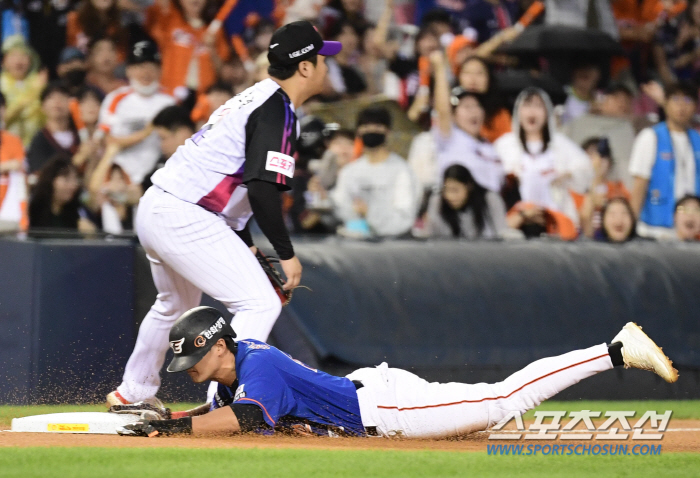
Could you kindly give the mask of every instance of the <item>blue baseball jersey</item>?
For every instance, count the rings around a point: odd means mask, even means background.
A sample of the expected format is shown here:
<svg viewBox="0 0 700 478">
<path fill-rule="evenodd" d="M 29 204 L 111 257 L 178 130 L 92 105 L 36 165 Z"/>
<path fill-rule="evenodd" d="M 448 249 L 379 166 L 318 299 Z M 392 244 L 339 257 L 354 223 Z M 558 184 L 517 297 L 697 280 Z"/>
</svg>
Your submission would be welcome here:
<svg viewBox="0 0 700 478">
<path fill-rule="evenodd" d="M 235 391 L 221 383 L 211 406 L 211 410 L 235 403 L 257 405 L 261 409 L 265 422 L 272 428 L 293 428 L 302 427 L 305 431 L 323 435 L 328 435 L 338 431 L 352 435 L 365 436 L 365 430 L 362 423 L 355 384 L 347 378 L 334 376 L 309 367 L 276 348 L 265 343 L 251 339 L 239 340 L 236 361 L 237 385 Z"/>
</svg>

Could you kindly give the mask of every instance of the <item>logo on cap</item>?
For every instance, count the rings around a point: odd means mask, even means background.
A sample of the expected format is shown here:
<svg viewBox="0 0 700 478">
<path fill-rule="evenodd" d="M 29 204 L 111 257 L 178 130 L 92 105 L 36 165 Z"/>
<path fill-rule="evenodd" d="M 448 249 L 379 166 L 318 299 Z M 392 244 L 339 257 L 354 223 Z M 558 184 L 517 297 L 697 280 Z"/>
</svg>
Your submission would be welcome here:
<svg viewBox="0 0 700 478">
<path fill-rule="evenodd" d="M 309 45 L 301 49 L 291 53 L 289 53 L 289 57 L 291 58 L 295 58 L 305 54 L 314 49 L 314 45 L 313 44 L 309 44 Z"/>
<path fill-rule="evenodd" d="M 184 342 L 185 338 L 184 337 L 180 339 L 175 341 L 170 341 L 170 346 L 175 354 L 179 354 L 182 353 L 182 346 Z"/>
<path fill-rule="evenodd" d="M 206 343 L 206 339 L 201 335 L 200 335 L 196 337 L 194 341 L 194 345 L 197 347 L 203 347 Z"/>
</svg>

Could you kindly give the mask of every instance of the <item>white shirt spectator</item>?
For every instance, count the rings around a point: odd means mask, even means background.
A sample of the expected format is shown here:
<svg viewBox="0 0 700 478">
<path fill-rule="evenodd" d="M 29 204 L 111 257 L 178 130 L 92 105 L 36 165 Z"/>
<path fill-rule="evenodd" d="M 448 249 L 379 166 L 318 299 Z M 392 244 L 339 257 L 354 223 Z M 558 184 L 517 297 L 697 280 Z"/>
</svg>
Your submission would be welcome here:
<svg viewBox="0 0 700 478">
<path fill-rule="evenodd" d="M 495 192 L 500 192 L 505 177 L 504 166 L 495 149 L 490 143 L 476 139 L 453 124 L 450 136 L 445 138 L 436 127 L 434 131 L 434 136 L 437 148 L 437 175 L 436 182 L 441 183 L 444 170 L 454 164 L 460 164 L 468 168 L 474 178 L 482 187 Z"/>
<path fill-rule="evenodd" d="M 440 178 L 438 178 L 437 160 L 436 143 L 432 132 L 423 132 L 416 135 L 412 140 L 408 155 L 408 163 L 415 177 L 419 184 L 423 189 L 427 189 L 435 187 L 440 183 Z"/>
<path fill-rule="evenodd" d="M 144 129 L 163 108 L 175 104 L 175 99 L 171 96 L 164 93 L 158 92 L 150 96 L 143 96 L 127 86 L 118 89 L 107 95 L 102 104 L 99 119 L 100 128 L 114 137 L 124 137 Z M 122 167 L 132 183 L 141 183 L 147 174 L 153 170 L 160 155 L 160 144 L 157 134 L 154 132 L 144 140 L 119 152 L 114 159 L 114 163 Z"/>
<path fill-rule="evenodd" d="M 408 232 L 414 223 L 417 207 L 416 181 L 406 161 L 396 153 L 390 153 L 389 157 L 381 163 L 371 163 L 365 155 L 343 168 L 339 174 L 336 186 L 331 194 L 336 216 L 346 223 L 360 218 L 353 208 L 356 198 L 364 201 L 368 207 L 365 219 L 373 233 L 379 236 L 397 236 Z"/>
<path fill-rule="evenodd" d="M 583 150 L 565 136 L 555 132 L 547 150 L 542 152 L 542 143 L 537 144 L 533 143 L 528 144 L 529 152 L 524 151 L 520 139 L 515 133 L 511 132 L 504 135 L 496 141 L 495 148 L 503 159 L 506 172 L 519 178 L 521 200 L 566 214 L 574 223 L 578 225 L 578 214 L 570 189 L 581 194 L 585 193 L 592 179 L 592 169 L 588 158 Z M 570 179 L 554 181 L 568 174 Z"/>
</svg>

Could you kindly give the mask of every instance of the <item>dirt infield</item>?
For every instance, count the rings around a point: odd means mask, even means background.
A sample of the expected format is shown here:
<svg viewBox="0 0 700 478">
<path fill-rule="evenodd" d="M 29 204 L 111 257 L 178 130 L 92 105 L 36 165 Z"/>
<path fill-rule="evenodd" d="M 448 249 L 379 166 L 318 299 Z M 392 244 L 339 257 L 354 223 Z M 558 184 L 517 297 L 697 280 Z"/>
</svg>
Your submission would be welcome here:
<svg viewBox="0 0 700 478">
<path fill-rule="evenodd" d="M 478 433 L 454 439 L 438 440 L 417 440 L 373 438 L 342 438 L 275 436 L 244 435 L 229 437 L 205 438 L 181 437 L 156 438 L 124 437 L 108 435 L 96 435 L 0 432 L 0 447 L 106 447 L 110 448 L 127 447 L 232 448 L 297 448 L 320 449 L 359 449 L 436 450 L 471 452 L 486 451 L 487 444 L 521 444 L 525 443 L 552 444 L 556 443 L 579 444 L 637 444 L 662 445 L 663 452 L 700 452 L 700 420 L 671 420 L 662 440 L 645 441 L 639 440 L 595 440 L 585 441 L 565 440 L 528 441 L 520 440 L 488 440 L 488 433 Z"/>
</svg>

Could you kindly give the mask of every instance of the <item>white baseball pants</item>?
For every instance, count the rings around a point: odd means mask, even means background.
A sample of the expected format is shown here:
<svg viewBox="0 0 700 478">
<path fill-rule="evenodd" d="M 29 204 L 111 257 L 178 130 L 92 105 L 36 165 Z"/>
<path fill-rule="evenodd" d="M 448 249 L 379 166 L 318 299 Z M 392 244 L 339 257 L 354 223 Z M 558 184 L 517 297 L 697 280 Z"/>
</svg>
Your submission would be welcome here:
<svg viewBox="0 0 700 478">
<path fill-rule="evenodd" d="M 361 381 L 364 386 L 357 391 L 363 425 L 367 427 L 376 427 L 381 436 L 401 436 L 411 438 L 441 438 L 485 430 L 495 425 L 513 411 L 524 413 L 568 387 L 597 373 L 613 368 L 606 344 L 601 344 L 590 348 L 536 361 L 502 381 L 494 384 L 431 383 L 409 372 L 399 369 L 389 368 L 385 362 L 376 368 L 364 368 L 351 373 L 348 378 Z"/>
<path fill-rule="evenodd" d="M 196 205 L 183 201 L 156 187 L 151 187 L 140 200 L 136 220 L 136 231 L 149 260 L 154 281 L 158 292 L 157 299 L 141 324 L 134 350 L 126 366 L 122 384 L 117 389 L 127 401 L 134 402 L 154 397 L 160 385 L 159 372 L 163 365 L 169 344 L 169 331 L 175 320 L 186 311 L 200 304 L 202 291 L 220 301 L 235 315 L 232 324 L 238 338 L 254 338 L 265 342 L 281 310 L 281 303 L 257 260 L 246 245 L 222 218 Z"/>
</svg>

